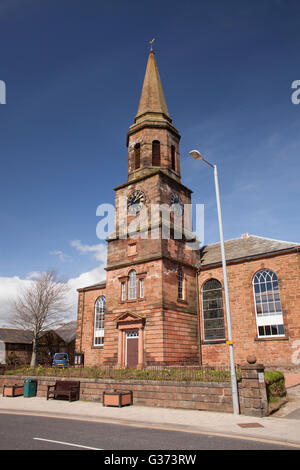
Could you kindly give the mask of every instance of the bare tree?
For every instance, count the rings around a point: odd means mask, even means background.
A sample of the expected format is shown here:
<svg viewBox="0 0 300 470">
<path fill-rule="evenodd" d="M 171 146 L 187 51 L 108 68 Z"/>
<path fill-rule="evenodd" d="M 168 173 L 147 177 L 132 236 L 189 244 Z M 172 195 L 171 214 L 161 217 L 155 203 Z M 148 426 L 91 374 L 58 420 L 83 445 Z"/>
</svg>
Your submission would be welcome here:
<svg viewBox="0 0 300 470">
<path fill-rule="evenodd" d="M 69 289 L 66 283 L 58 280 L 57 275 L 55 271 L 40 272 L 31 282 L 29 286 L 23 288 L 19 295 L 13 303 L 14 312 L 11 321 L 15 326 L 23 329 L 32 332 L 33 341 L 33 345 L 31 361 L 31 367 L 35 367 L 37 358 L 37 340 L 43 332 L 61 324 L 65 318 L 65 316 L 68 312 L 70 307 L 67 303 L 67 297 Z"/>
</svg>

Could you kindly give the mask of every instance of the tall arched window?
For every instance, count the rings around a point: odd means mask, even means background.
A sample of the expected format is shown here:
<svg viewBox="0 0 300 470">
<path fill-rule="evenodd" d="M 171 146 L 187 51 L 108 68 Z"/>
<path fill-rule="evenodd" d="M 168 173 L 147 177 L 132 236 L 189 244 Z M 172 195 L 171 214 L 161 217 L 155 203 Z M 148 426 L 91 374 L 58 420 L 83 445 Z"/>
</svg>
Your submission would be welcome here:
<svg viewBox="0 0 300 470">
<path fill-rule="evenodd" d="M 152 143 L 152 166 L 160 166 L 161 162 L 160 149 L 160 142 L 156 140 L 155 139 Z"/>
<path fill-rule="evenodd" d="M 171 147 L 171 167 L 174 171 L 176 169 L 175 158 L 175 147 L 173 144 Z"/>
<path fill-rule="evenodd" d="M 255 307 L 257 330 L 259 337 L 272 336 L 284 336 L 284 329 L 282 311 L 278 279 L 275 273 L 269 269 L 263 269 L 256 273 L 253 279 L 253 291 Z"/>
<path fill-rule="evenodd" d="M 184 277 L 183 273 L 181 269 L 179 269 L 177 273 L 177 277 L 178 293 L 178 299 L 180 300 L 184 300 Z"/>
<path fill-rule="evenodd" d="M 129 281 L 128 298 L 131 299 L 136 299 L 137 297 L 137 279 L 136 272 L 135 270 L 131 270 L 129 274 Z"/>
<path fill-rule="evenodd" d="M 100 346 L 104 344 L 104 326 L 105 308 L 106 304 L 105 300 L 105 296 L 100 296 L 97 300 L 95 304 L 94 328 L 94 346 Z"/>
<path fill-rule="evenodd" d="M 202 307 L 203 313 L 204 335 L 204 340 L 225 340 L 225 333 L 224 312 L 223 308 L 222 287 L 221 283 L 215 279 L 210 279 L 203 284 L 202 291 Z"/>
<path fill-rule="evenodd" d="M 141 144 L 137 143 L 134 148 L 134 153 L 135 165 L 135 169 L 139 169 L 140 167 L 140 145 Z"/>
</svg>

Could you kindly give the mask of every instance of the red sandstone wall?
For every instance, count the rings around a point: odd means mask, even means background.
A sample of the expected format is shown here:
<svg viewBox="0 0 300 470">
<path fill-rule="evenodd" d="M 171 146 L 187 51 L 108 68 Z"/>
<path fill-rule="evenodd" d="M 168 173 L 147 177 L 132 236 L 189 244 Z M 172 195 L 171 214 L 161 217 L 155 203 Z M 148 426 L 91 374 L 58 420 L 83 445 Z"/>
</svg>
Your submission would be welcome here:
<svg viewBox="0 0 300 470">
<path fill-rule="evenodd" d="M 232 412 L 232 408 L 231 387 L 229 383 L 224 383 L 190 382 L 187 384 L 183 382 L 155 381 L 122 380 L 80 379 L 80 399 L 85 400 L 102 402 L 103 391 L 107 392 L 115 389 L 133 392 L 133 405 L 173 408 L 179 408 L 216 411 L 225 412 Z M 56 377 L 37 377 L 38 382 L 37 389 L 37 396 L 46 398 L 47 386 L 55 384 Z M 24 384 L 24 377 L 12 376 L 0 376 L 0 384 L 1 390 L 4 385 L 20 384 Z"/>
<path fill-rule="evenodd" d="M 289 253 L 257 260 L 227 265 L 230 302 L 235 359 L 235 363 L 243 363 L 249 354 L 255 354 L 258 362 L 262 362 L 267 366 L 296 366 L 300 364 L 300 268 L 299 255 L 295 253 Z M 278 277 L 282 304 L 285 333 L 285 338 L 271 338 L 261 339 L 257 337 L 255 310 L 252 287 L 252 279 L 255 273 L 264 268 L 268 268 L 274 271 Z M 228 364 L 228 346 L 224 344 L 208 344 L 202 341 L 201 347 L 203 364 Z M 211 277 L 216 278 L 223 284 L 222 267 L 207 269 L 203 269 L 199 276 L 199 291 L 201 297 L 201 289 L 204 282 Z M 201 337 L 203 338 L 202 303 L 200 298 Z"/>
<path fill-rule="evenodd" d="M 77 330 L 75 348 L 75 352 L 84 352 L 84 360 L 86 365 L 98 365 L 102 362 L 103 346 L 93 346 L 94 338 L 94 323 L 95 303 L 99 296 L 106 295 L 106 288 L 101 288 L 99 289 L 95 289 L 79 292 L 77 325 Z"/>
</svg>

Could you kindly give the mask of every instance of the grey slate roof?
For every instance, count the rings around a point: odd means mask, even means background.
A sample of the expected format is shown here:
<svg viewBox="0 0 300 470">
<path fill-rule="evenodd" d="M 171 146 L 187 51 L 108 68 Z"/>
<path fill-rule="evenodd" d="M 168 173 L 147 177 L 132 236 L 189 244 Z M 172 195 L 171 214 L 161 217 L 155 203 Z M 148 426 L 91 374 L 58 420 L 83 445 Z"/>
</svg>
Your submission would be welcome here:
<svg viewBox="0 0 300 470">
<path fill-rule="evenodd" d="M 16 329 L 4 328 L 0 328 L 0 341 L 7 343 L 32 344 L 32 333 L 28 331 L 24 330 Z"/>
<path fill-rule="evenodd" d="M 32 344 L 32 333 L 29 331 L 19 329 L 5 328 L 0 328 L 0 341 L 3 341 L 4 343 L 27 344 Z M 54 330 L 54 329 L 49 331 L 53 331 L 60 336 L 63 341 L 67 344 L 76 339 L 76 331 L 77 321 L 71 321 Z M 45 330 L 42 335 L 48 333 Z"/>
<path fill-rule="evenodd" d="M 77 321 L 72 321 L 63 325 L 59 328 L 55 329 L 55 331 L 64 341 L 67 344 L 76 339 L 76 333 Z"/>
<path fill-rule="evenodd" d="M 225 242 L 225 249 L 226 261 L 236 260 L 266 254 L 283 251 L 298 247 L 300 248 L 300 243 L 296 243 L 266 238 L 254 235 L 244 234 L 240 238 L 229 240 Z M 201 266 L 205 266 L 213 264 L 217 264 L 221 263 L 221 254 L 220 243 L 204 246 L 201 250 Z"/>
<path fill-rule="evenodd" d="M 92 285 L 77 289 L 77 291 L 88 290 L 88 289 L 99 288 L 105 288 L 106 286 L 106 280 L 104 280 Z"/>
</svg>

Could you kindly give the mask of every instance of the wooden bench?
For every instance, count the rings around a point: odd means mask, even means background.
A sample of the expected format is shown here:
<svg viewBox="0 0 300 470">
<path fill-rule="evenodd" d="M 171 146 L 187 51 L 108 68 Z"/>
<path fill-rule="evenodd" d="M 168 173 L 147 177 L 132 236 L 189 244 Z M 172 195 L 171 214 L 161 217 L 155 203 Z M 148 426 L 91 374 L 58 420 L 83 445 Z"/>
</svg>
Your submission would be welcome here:
<svg viewBox="0 0 300 470">
<path fill-rule="evenodd" d="M 48 385 L 47 392 L 47 400 L 50 398 L 68 397 L 70 402 L 71 402 L 73 397 L 75 400 L 79 400 L 80 386 L 80 381 L 65 381 L 57 380 L 55 384 L 56 385 Z"/>
</svg>

